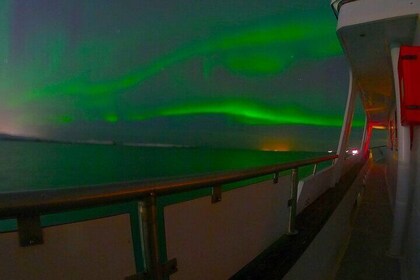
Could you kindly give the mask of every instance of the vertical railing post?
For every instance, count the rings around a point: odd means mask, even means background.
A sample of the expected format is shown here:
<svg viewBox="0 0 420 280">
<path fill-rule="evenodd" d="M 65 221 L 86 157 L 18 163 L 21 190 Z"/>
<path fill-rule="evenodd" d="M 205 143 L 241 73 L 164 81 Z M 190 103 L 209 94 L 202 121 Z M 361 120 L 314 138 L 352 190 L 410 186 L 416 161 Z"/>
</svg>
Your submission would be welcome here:
<svg viewBox="0 0 420 280">
<path fill-rule="evenodd" d="M 142 229 L 142 243 L 145 265 L 146 272 L 151 279 L 158 280 L 162 280 L 163 278 L 162 271 L 160 263 L 159 254 L 158 236 L 157 221 L 157 216 L 156 195 L 152 192 L 150 196 L 143 200 L 140 204 L 140 209 Z"/>
<path fill-rule="evenodd" d="M 317 171 L 317 163 L 314 164 L 314 165 L 312 174 L 315 175 Z"/>
<path fill-rule="evenodd" d="M 294 168 L 292 169 L 291 178 L 290 197 L 288 205 L 289 207 L 289 218 L 288 231 L 288 235 L 293 235 L 297 234 L 297 230 L 295 228 L 296 221 L 297 201 L 297 197 L 298 177 L 298 168 Z"/>
<path fill-rule="evenodd" d="M 347 157 L 346 150 L 349 139 L 351 132 L 356 97 L 359 93 L 359 91 L 356 80 L 353 75 L 351 71 L 349 73 L 349 86 L 346 106 L 343 123 L 340 136 L 339 144 L 337 150 L 338 157 L 335 161 L 334 175 L 333 177 L 332 186 L 335 186 L 339 181 L 342 175 L 344 162 Z"/>
</svg>

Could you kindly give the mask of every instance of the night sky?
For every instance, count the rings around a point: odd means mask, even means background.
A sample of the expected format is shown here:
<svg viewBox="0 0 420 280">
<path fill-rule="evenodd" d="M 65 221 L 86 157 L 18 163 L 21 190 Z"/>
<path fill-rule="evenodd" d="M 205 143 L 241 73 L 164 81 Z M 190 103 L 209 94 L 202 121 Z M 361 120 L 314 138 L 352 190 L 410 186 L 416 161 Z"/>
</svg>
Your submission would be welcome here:
<svg viewBox="0 0 420 280">
<path fill-rule="evenodd" d="M 157 143 L 195 146 L 230 147 L 281 150 L 327 150 L 336 148 L 345 106 L 348 83 L 348 67 L 335 33 L 336 20 L 327 1 L 227 0 L 198 1 L 194 0 L 161 1 L 125 0 L 0 0 L 0 132 L 66 140 L 109 140 L 121 142 Z M 364 117 L 360 109 L 355 118 L 355 139 L 359 139 Z"/>
</svg>

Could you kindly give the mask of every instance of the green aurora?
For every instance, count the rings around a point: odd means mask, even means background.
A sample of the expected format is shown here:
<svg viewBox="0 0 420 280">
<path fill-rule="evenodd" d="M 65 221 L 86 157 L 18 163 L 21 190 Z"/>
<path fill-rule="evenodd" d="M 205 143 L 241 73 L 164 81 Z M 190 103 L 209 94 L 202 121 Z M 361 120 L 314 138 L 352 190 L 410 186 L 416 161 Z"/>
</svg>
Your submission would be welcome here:
<svg viewBox="0 0 420 280">
<path fill-rule="evenodd" d="M 283 106 L 278 110 L 265 106 L 259 105 L 254 102 L 232 101 L 225 101 L 218 103 L 219 102 L 200 104 L 190 104 L 174 107 L 165 108 L 142 115 L 136 115 L 131 118 L 139 121 L 160 116 L 166 117 L 171 116 L 197 115 L 202 114 L 214 114 L 230 116 L 242 123 L 254 125 L 279 125 L 283 124 L 302 125 L 328 126 L 337 127 L 341 126 L 343 120 L 341 116 L 333 116 L 316 114 L 302 110 L 298 107 L 294 106 Z M 355 119 L 352 126 L 361 127 L 365 123 Z M 116 115 L 111 115 L 106 118 L 111 122 L 116 122 Z"/>
<path fill-rule="evenodd" d="M 31 96 L 36 98 L 60 95 L 106 95 L 124 94 L 125 90 L 135 87 L 140 88 L 144 82 L 163 71 L 167 68 L 198 57 L 204 57 L 214 54 L 221 54 L 223 60 L 219 63 L 223 65 L 233 73 L 256 76 L 263 75 L 278 75 L 297 59 L 319 59 L 340 54 L 341 50 L 336 40 L 330 33 L 330 22 L 317 20 L 317 21 L 308 20 L 297 24 L 293 22 L 281 22 L 263 27 L 246 29 L 232 34 L 226 34 L 218 38 L 200 43 L 191 44 L 153 61 L 132 74 L 128 74 L 118 79 L 102 82 L 90 83 L 80 79 L 72 80 L 46 87 L 40 90 L 36 90 Z M 305 113 L 302 109 L 280 106 L 278 110 L 266 106 L 238 101 L 221 101 L 207 104 L 182 104 L 149 113 L 143 116 L 138 114 L 127 120 L 134 120 L 139 121 L 156 117 L 167 117 L 183 115 L 208 114 L 215 114 L 233 117 L 242 123 L 271 125 L 286 124 L 300 124 L 326 126 L 340 126 L 342 122 L 341 116 L 318 116 Z M 105 121 L 114 123 L 120 119 L 116 114 L 108 113 L 103 117 Z M 300 53 L 295 50 L 299 46 L 306 46 Z M 65 123 L 71 122 L 72 117 L 64 117 Z M 307 43 L 314 41 L 318 43 L 307 47 Z M 211 71 L 207 65 L 203 75 Z M 213 62 L 212 69 L 218 63 Z M 360 121 L 354 125 L 360 126 Z M 272 49 L 263 51 L 267 47 Z"/>
<path fill-rule="evenodd" d="M 347 91 L 337 92 L 336 87 L 326 86 L 324 76 L 334 76 L 331 72 L 318 74 L 320 78 L 305 85 L 302 81 L 309 65 L 324 65 L 341 57 L 342 51 L 335 34 L 335 21 L 327 5 L 316 4 L 290 4 L 287 9 L 269 10 L 248 20 L 220 22 L 208 16 L 206 21 L 201 21 L 201 16 L 216 15 L 208 11 L 183 22 L 182 16 L 174 17 L 174 22 L 162 22 L 157 18 L 143 24 L 142 19 L 130 5 L 145 5 L 134 1 L 126 1 L 126 6 L 120 5 L 118 1 L 111 1 L 97 9 L 93 2 L 87 4 L 54 2 L 49 10 L 36 1 L 20 2 L 11 0 L 0 3 L 0 60 L 5 62 L 0 68 L 0 94 L 3 100 L 0 112 L 4 124 L 0 125 L 0 132 L 19 128 L 23 133 L 41 127 L 54 137 L 54 130 L 74 127 L 81 123 L 90 123 L 116 126 L 126 123 L 142 123 L 164 118 L 178 119 L 182 116 L 217 116 L 248 127 L 295 125 L 339 128 L 342 123 L 342 104 L 328 104 L 332 109 L 324 110 L 329 94 L 344 95 Z M 362 117 L 355 115 L 354 127 L 363 127 Z M 249 13 L 244 6 L 243 11 L 224 11 L 219 14 Z M 302 93 L 306 92 L 313 102 L 308 102 Z M 332 80 L 327 82 L 343 84 L 342 80 Z"/>
<path fill-rule="evenodd" d="M 279 74 L 296 59 L 320 59 L 341 54 L 341 49 L 335 37 L 331 35 L 331 26 L 330 21 L 316 20 L 307 20 L 299 23 L 293 22 L 287 23 L 281 21 L 276 24 L 255 28 L 246 29 L 236 33 L 226 35 L 203 42 L 190 44 L 178 50 L 162 56 L 133 72 L 116 79 L 112 78 L 108 81 L 92 82 L 86 81 L 83 77 L 66 81 L 61 83 L 50 85 L 40 89 L 35 89 L 33 93 L 34 98 L 53 95 L 78 94 L 88 94 L 95 95 L 120 93 L 129 88 L 138 87 L 143 83 L 167 68 L 197 57 L 215 54 L 227 54 L 223 64 L 233 72 L 258 74 Z M 306 46 L 298 54 L 295 50 L 297 46 Z M 275 50 L 261 52 L 267 47 L 275 47 Z M 244 50 L 249 53 L 244 56 L 239 52 Z"/>
</svg>

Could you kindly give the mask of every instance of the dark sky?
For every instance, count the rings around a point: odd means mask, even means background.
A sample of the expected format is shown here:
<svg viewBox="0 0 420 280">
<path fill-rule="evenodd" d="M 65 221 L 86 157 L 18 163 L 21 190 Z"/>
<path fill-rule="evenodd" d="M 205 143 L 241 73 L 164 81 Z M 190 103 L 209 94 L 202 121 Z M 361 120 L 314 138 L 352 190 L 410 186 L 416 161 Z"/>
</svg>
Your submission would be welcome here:
<svg viewBox="0 0 420 280">
<path fill-rule="evenodd" d="M 2 0 L 0 6 L 0 132 L 69 140 L 108 140 L 130 142 L 174 144 L 179 145 L 250 148 L 280 150 L 317 150 L 336 149 L 346 99 L 348 82 L 348 68 L 335 33 L 336 20 L 326 1 L 278 1 L 213 0 L 209 1 L 184 0 L 180 1 L 104 0 L 79 1 L 37 0 Z M 360 111 L 355 118 L 356 131 L 352 134 L 358 139 L 364 118 Z"/>
</svg>

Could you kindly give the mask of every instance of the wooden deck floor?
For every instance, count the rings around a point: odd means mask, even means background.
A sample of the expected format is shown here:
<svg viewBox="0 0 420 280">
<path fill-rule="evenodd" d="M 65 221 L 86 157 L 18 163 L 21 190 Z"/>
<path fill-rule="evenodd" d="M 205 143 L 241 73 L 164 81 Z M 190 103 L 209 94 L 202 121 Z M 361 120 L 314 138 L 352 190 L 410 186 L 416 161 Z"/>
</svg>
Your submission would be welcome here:
<svg viewBox="0 0 420 280">
<path fill-rule="evenodd" d="M 385 181 L 385 166 L 374 162 L 367 178 L 365 191 L 355 220 L 353 229 L 347 250 L 341 262 L 341 265 L 336 275 L 337 280 L 393 279 L 400 279 L 399 265 L 398 260 L 391 258 L 386 255 L 390 240 L 390 236 L 392 225 L 392 213 L 388 198 Z"/>
</svg>

